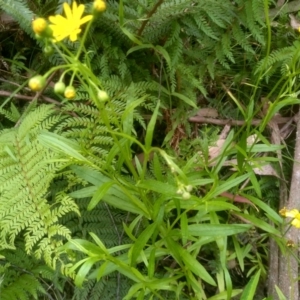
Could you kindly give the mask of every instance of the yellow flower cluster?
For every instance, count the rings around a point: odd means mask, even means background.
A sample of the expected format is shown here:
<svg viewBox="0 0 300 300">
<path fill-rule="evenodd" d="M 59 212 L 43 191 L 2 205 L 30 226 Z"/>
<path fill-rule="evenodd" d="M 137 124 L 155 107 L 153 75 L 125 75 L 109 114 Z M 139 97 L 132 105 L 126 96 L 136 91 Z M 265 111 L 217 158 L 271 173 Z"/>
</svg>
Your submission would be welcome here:
<svg viewBox="0 0 300 300">
<path fill-rule="evenodd" d="M 105 0 L 94 0 L 93 7 L 93 15 L 87 15 L 83 17 L 85 7 L 82 3 L 78 5 L 74 0 L 71 7 L 67 2 L 63 4 L 64 13 L 65 17 L 61 15 L 49 16 L 49 22 L 43 18 L 38 18 L 32 21 L 32 27 L 37 39 L 44 39 L 46 44 L 44 51 L 45 54 L 50 55 L 53 53 L 53 47 L 49 43 L 59 42 L 68 37 L 73 42 L 78 41 L 78 35 L 82 32 L 81 26 L 86 23 L 92 20 L 94 16 L 105 11 L 106 9 L 106 4 Z M 59 82 L 56 83 L 54 89 L 56 93 L 64 95 L 66 99 L 73 99 L 76 95 L 76 91 L 72 84 L 72 82 L 66 87 L 61 78 Z M 37 75 L 29 80 L 28 86 L 34 91 L 41 91 L 45 86 L 47 76 Z M 103 101 L 107 101 L 109 98 L 108 94 L 104 91 L 99 91 L 98 96 L 99 100 Z"/>
<path fill-rule="evenodd" d="M 296 209 L 289 210 L 285 207 L 278 212 L 284 217 L 288 217 L 293 218 L 291 225 L 292 225 L 297 228 L 300 228 L 300 212 Z"/>
<path fill-rule="evenodd" d="M 64 3 L 63 5 L 65 17 L 61 15 L 49 16 L 50 25 L 44 18 L 38 18 L 32 22 L 32 26 L 33 30 L 37 35 L 41 36 L 47 31 L 51 34 L 55 41 L 61 41 L 68 37 L 72 42 L 77 41 L 78 35 L 82 30 L 81 25 L 88 22 L 93 19 L 93 15 L 87 15 L 83 17 L 82 16 L 86 7 L 82 4 L 78 5 L 75 0 L 72 4 L 72 9 L 68 3 Z M 93 4 L 93 10 L 96 14 L 102 12 L 106 10 L 106 2 L 103 0 L 95 0 Z"/>
</svg>

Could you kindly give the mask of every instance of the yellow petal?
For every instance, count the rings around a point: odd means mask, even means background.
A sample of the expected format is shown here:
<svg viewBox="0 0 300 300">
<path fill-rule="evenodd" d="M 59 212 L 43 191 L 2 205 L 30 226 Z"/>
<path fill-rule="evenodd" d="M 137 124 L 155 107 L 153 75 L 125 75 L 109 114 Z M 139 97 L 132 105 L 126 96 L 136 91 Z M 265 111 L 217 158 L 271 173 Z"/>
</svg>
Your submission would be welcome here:
<svg viewBox="0 0 300 300">
<path fill-rule="evenodd" d="M 63 24 L 68 21 L 67 20 L 67 19 L 61 16 L 62 15 L 57 15 L 55 16 L 50 16 L 49 19 L 51 23 L 55 25 Z"/>
<path fill-rule="evenodd" d="M 299 228 L 300 228 L 300 220 L 298 219 L 294 219 L 291 223 L 294 227 Z"/>
<path fill-rule="evenodd" d="M 63 5 L 64 11 L 67 19 L 71 19 L 72 17 L 72 12 L 70 7 L 68 3 L 65 2 Z M 74 0 L 73 4 L 73 8 L 75 3 L 76 6 L 76 2 Z"/>
<path fill-rule="evenodd" d="M 295 218 L 298 213 L 299 215 L 299 211 L 297 209 L 293 209 L 291 210 L 286 212 L 286 217 L 290 217 Z"/>
<path fill-rule="evenodd" d="M 73 42 L 77 40 L 77 36 L 81 31 L 81 29 L 78 29 L 74 31 L 70 34 L 70 40 Z"/>
<path fill-rule="evenodd" d="M 78 9 L 74 9 L 73 7 L 73 18 L 76 20 L 80 20 L 81 17 L 84 11 L 84 7 L 85 8 L 83 4 L 81 4 L 76 8 Z"/>
<path fill-rule="evenodd" d="M 93 17 L 92 15 L 88 15 L 84 17 L 79 21 L 79 24 L 81 25 L 91 20 Z"/>
</svg>

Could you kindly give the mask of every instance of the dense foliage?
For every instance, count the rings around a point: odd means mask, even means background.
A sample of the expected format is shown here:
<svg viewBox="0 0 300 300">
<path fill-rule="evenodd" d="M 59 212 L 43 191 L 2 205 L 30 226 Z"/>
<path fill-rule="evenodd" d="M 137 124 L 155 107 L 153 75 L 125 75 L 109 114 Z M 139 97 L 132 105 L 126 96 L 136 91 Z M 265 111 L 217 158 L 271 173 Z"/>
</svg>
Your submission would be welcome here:
<svg viewBox="0 0 300 300">
<path fill-rule="evenodd" d="M 77 1 L 85 5 L 85 14 L 93 14 L 93 21 L 83 24 L 79 39 L 73 42 L 66 40 L 53 42 L 53 37 L 35 35 L 31 21 L 63 13 L 63 1 L 71 5 L 72 1 L 40 0 L 0 0 L 1 17 L 0 80 L 0 181 L 0 299 L 261 299 L 266 296 L 265 287 L 268 274 L 269 240 L 276 241 L 282 251 L 288 251 L 283 229 L 284 221 L 278 213 L 280 206 L 279 192 L 280 180 L 288 183 L 290 170 L 290 140 L 285 148 L 281 144 L 288 134 L 280 138 L 281 124 L 291 121 L 298 103 L 299 78 L 298 63 L 300 43 L 296 41 L 298 34 L 287 25 L 288 17 L 284 7 L 280 11 L 271 0 L 169 0 L 107 1 L 107 11 L 95 13 L 92 1 Z"/>
</svg>

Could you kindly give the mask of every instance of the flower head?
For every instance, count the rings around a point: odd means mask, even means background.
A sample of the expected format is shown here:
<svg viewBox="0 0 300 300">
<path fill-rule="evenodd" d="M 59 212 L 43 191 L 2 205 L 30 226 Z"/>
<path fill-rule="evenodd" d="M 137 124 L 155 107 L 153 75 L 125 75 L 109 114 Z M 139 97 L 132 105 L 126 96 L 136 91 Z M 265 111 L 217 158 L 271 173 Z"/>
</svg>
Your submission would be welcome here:
<svg viewBox="0 0 300 300">
<path fill-rule="evenodd" d="M 67 86 L 64 91 L 64 96 L 68 99 L 73 99 L 76 95 L 76 91 L 74 87 L 72 86 Z"/>
<path fill-rule="evenodd" d="M 39 91 L 43 89 L 45 85 L 46 81 L 44 77 L 40 75 L 38 75 L 33 77 L 29 80 L 28 85 L 29 86 L 31 90 L 35 91 Z"/>
<path fill-rule="evenodd" d="M 83 4 L 77 5 L 75 0 L 72 5 L 72 10 L 68 3 L 63 3 L 64 10 L 66 17 L 60 15 L 50 16 L 49 19 L 52 24 L 48 26 L 53 30 L 53 36 L 56 41 L 60 41 L 64 39 L 69 36 L 70 40 L 73 42 L 77 40 L 77 36 L 81 31 L 80 26 L 85 23 L 91 20 L 93 17 L 92 15 L 88 15 L 82 18 L 81 18 L 84 11 L 85 6 Z"/>
<path fill-rule="evenodd" d="M 297 228 L 300 228 L 300 213 L 297 209 L 287 210 L 285 207 L 279 211 L 280 214 L 285 217 L 289 217 L 293 218 L 291 225 L 292 225 Z"/>
<path fill-rule="evenodd" d="M 32 28 L 35 33 L 40 35 L 41 34 L 45 31 L 48 25 L 46 20 L 43 18 L 38 18 L 32 21 Z"/>
<path fill-rule="evenodd" d="M 106 10 L 106 5 L 105 1 L 101 0 L 95 0 L 93 4 L 93 7 L 96 12 L 102 12 Z"/>
</svg>

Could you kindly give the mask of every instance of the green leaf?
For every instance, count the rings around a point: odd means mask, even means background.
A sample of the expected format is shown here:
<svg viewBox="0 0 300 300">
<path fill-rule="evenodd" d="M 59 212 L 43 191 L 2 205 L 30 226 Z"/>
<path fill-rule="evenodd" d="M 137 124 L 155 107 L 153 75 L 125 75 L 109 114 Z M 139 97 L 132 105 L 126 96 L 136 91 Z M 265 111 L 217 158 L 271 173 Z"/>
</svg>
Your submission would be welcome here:
<svg viewBox="0 0 300 300">
<path fill-rule="evenodd" d="M 174 186 L 167 183 L 155 180 L 149 179 L 150 180 L 145 180 L 138 183 L 137 186 L 137 187 L 142 188 L 148 190 L 154 191 L 163 194 L 169 194 L 171 195 L 176 194 L 177 188 L 177 186 Z"/>
<path fill-rule="evenodd" d="M 120 27 L 122 27 L 124 23 L 124 11 L 123 0 L 120 0 L 119 3 L 119 23 Z"/>
<path fill-rule="evenodd" d="M 269 233 L 279 236 L 281 236 L 281 233 L 276 229 L 275 228 L 264 221 L 255 217 L 250 215 L 244 214 L 237 212 L 232 213 L 235 214 L 249 221 L 255 226 L 262 229 L 263 230 Z"/>
<path fill-rule="evenodd" d="M 279 300 L 287 300 L 287 299 L 283 293 L 282 292 L 276 284 L 275 287 L 275 288 L 279 298 Z"/>
<path fill-rule="evenodd" d="M 146 228 L 139 236 L 135 242 L 133 247 L 132 249 L 131 260 L 131 264 L 132 266 L 136 264 L 137 259 L 139 256 L 144 247 L 150 238 L 153 234 L 157 226 L 157 223 L 153 223 L 146 227 Z"/>
<path fill-rule="evenodd" d="M 268 102 L 270 103 L 269 108 L 267 114 L 262 123 L 260 126 L 260 132 L 262 132 L 267 124 L 268 124 L 271 118 L 282 108 L 286 106 L 290 106 L 292 105 L 299 104 L 300 103 L 300 99 L 291 97 L 284 100 L 280 100 L 273 103 Z"/>
<path fill-rule="evenodd" d="M 217 186 L 212 192 L 208 194 L 210 198 L 213 198 L 219 195 L 224 192 L 228 191 L 233 187 L 237 186 L 242 182 L 249 178 L 249 174 L 245 174 L 238 177 L 236 177 L 232 176 L 232 177 L 227 179 L 226 182 L 223 183 Z"/>
<path fill-rule="evenodd" d="M 244 290 L 242 295 L 241 296 L 240 300 L 253 300 L 255 295 L 256 291 L 260 276 L 261 270 L 258 270 L 258 271 L 255 276 L 252 276 L 250 280 L 246 286 Z"/>
<path fill-rule="evenodd" d="M 156 47 L 155 45 L 155 50 L 157 50 L 164 58 L 169 66 L 171 66 L 171 60 L 169 54 L 166 50 L 166 49 L 159 45 L 157 45 Z"/>
<path fill-rule="evenodd" d="M 176 97 L 182 100 L 189 105 L 195 108 L 197 108 L 196 104 L 189 98 L 182 94 L 176 92 L 172 92 L 172 94 L 171 95 Z"/>
<path fill-rule="evenodd" d="M 200 236 L 219 237 L 233 235 L 249 230 L 252 226 L 247 224 L 193 224 L 188 226 L 188 230 L 190 235 L 196 236 Z"/>
<path fill-rule="evenodd" d="M 240 246 L 239 242 L 237 240 L 236 236 L 233 236 L 232 238 L 234 246 L 236 256 L 240 266 L 242 272 L 244 272 L 244 258 L 243 251 Z"/>
<path fill-rule="evenodd" d="M 123 125 L 123 132 L 129 135 L 130 135 L 133 127 L 133 113 L 135 108 L 145 101 L 145 98 L 148 96 L 144 96 L 134 101 L 130 101 L 133 99 L 128 98 L 127 100 L 126 107 L 125 111 L 122 114 L 121 121 Z"/>
<path fill-rule="evenodd" d="M 155 260 L 155 256 L 156 248 L 153 248 L 150 253 L 150 256 L 148 262 L 149 262 L 148 265 L 147 272 L 148 270 L 148 275 L 149 279 L 152 279 L 154 275 L 156 263 Z"/>
<path fill-rule="evenodd" d="M 270 145 L 264 144 L 255 144 L 257 145 L 247 146 L 247 151 L 256 153 L 265 152 L 274 152 L 278 150 L 280 150 L 284 148 L 285 147 L 281 145 L 277 145 L 271 144 Z"/>
<path fill-rule="evenodd" d="M 105 246 L 102 242 L 97 235 L 92 232 L 89 232 L 90 235 L 96 243 L 101 249 L 103 252 L 108 254 L 108 252 Z"/>
<path fill-rule="evenodd" d="M 208 300 L 228 300 L 228 295 L 227 291 L 224 291 L 220 293 L 207 299 Z M 241 289 L 234 289 L 236 290 L 232 290 L 231 297 L 235 297 L 235 296 L 239 295 L 242 291 Z M 231 299 L 233 298 L 229 298 Z"/>
<path fill-rule="evenodd" d="M 244 194 L 241 193 L 241 196 L 243 196 L 247 198 L 253 203 L 260 208 L 271 218 L 275 221 L 282 225 L 283 221 L 282 217 L 267 204 L 259 199 L 253 196 Z"/>
<path fill-rule="evenodd" d="M 113 195 L 108 195 L 106 194 L 103 198 L 103 200 L 109 204 L 122 210 L 123 210 L 134 213 L 143 215 L 147 218 L 150 218 L 148 211 L 145 205 L 139 200 L 133 196 L 130 198 L 124 195 L 124 197 L 122 198 L 117 197 Z"/>
<path fill-rule="evenodd" d="M 78 143 L 77 143 L 57 134 L 50 132 L 43 132 L 38 136 L 38 140 L 44 145 L 54 150 L 65 154 L 66 155 L 76 159 L 80 161 L 88 162 L 88 160 L 78 152 L 81 150 L 81 149 Z"/>
<path fill-rule="evenodd" d="M 98 268 L 97 273 L 97 281 L 99 281 L 104 275 L 104 273 L 107 267 L 110 262 L 108 261 L 106 261 Z"/>
<path fill-rule="evenodd" d="M 99 259 L 94 257 L 92 257 L 86 260 L 86 261 L 81 267 L 77 273 L 76 277 L 75 278 L 75 285 L 79 287 L 82 287 L 83 282 L 86 278 L 87 273 L 89 272 L 92 267 Z"/>
<path fill-rule="evenodd" d="M 87 210 L 89 211 L 95 208 L 96 205 L 102 200 L 104 196 L 111 187 L 111 186 L 115 184 L 112 180 L 111 182 L 107 182 L 103 184 L 97 189 L 90 202 L 88 205 Z"/>
<path fill-rule="evenodd" d="M 180 247 L 179 251 L 180 251 L 182 258 L 183 261 L 188 269 L 198 276 L 203 280 L 208 283 L 214 286 L 216 286 L 216 284 L 214 280 L 209 274 L 203 266 L 186 250 Z"/>
<path fill-rule="evenodd" d="M 127 56 L 132 53 L 136 51 L 144 49 L 151 48 L 153 49 L 155 47 L 151 44 L 143 44 L 141 45 L 135 46 L 131 48 L 127 51 L 126 56 Z"/>
<path fill-rule="evenodd" d="M 182 240 L 182 244 L 185 245 L 187 244 L 187 240 L 189 237 L 189 233 L 188 222 L 187 213 L 185 212 L 181 215 L 180 222 L 180 229 Z"/>
<path fill-rule="evenodd" d="M 139 45 L 140 45 L 144 44 L 132 33 L 130 31 L 124 27 L 120 27 L 120 28 L 127 37 L 133 42 Z"/>
<path fill-rule="evenodd" d="M 88 197 L 92 197 L 97 190 L 97 187 L 95 186 L 92 186 L 84 188 L 81 189 L 70 193 L 69 196 L 76 199 L 84 198 Z"/>
<path fill-rule="evenodd" d="M 160 105 L 160 101 L 158 101 L 158 102 L 155 109 L 153 113 L 150 121 L 147 127 L 145 139 L 145 148 L 149 151 L 151 147 L 153 136 L 154 130 L 156 123 L 157 118 Z"/>
</svg>

